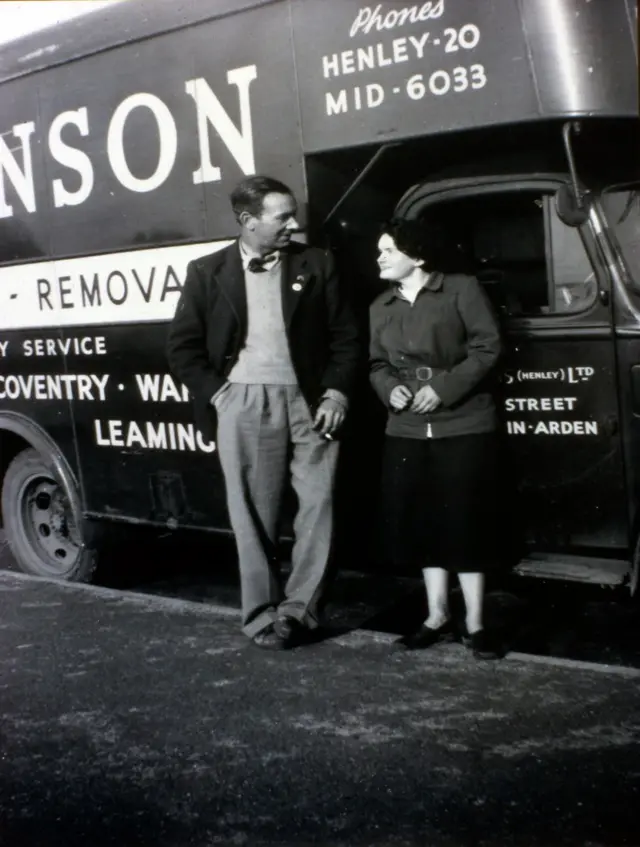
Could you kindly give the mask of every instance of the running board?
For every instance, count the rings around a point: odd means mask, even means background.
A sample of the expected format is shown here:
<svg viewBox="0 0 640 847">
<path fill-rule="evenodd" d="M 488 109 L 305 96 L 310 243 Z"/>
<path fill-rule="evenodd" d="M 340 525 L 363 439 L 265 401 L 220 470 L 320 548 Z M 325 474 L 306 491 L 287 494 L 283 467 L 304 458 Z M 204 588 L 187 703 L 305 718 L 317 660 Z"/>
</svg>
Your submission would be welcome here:
<svg viewBox="0 0 640 847">
<path fill-rule="evenodd" d="M 554 554 L 533 553 L 521 560 L 514 568 L 515 573 L 522 576 L 551 579 L 615 586 L 624 584 L 630 572 L 630 564 L 625 560 Z"/>
</svg>

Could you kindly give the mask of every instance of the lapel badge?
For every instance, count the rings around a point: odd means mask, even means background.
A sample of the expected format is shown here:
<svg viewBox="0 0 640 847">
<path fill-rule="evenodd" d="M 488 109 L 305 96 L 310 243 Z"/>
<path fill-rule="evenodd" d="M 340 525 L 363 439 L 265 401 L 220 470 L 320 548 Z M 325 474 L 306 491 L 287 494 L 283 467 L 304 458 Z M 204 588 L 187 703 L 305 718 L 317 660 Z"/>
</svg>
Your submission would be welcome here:
<svg viewBox="0 0 640 847">
<path fill-rule="evenodd" d="M 304 281 L 304 276 L 300 275 L 299 274 L 296 278 L 296 282 L 293 283 L 292 288 L 293 290 L 297 292 L 302 290 L 302 284 Z"/>
</svg>

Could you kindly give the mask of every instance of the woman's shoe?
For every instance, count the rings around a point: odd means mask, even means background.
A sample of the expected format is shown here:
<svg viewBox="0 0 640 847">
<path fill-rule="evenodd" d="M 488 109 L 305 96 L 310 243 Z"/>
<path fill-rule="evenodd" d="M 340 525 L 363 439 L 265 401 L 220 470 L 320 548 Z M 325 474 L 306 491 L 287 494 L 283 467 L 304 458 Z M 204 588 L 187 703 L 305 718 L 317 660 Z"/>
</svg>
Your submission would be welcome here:
<svg viewBox="0 0 640 847">
<path fill-rule="evenodd" d="M 437 643 L 442 640 L 451 640 L 447 637 L 453 635 L 453 628 L 451 620 L 448 620 L 437 628 L 432 628 L 423 624 L 418 630 L 396 640 L 394 644 L 398 647 L 409 650 L 425 649 Z"/>
<path fill-rule="evenodd" d="M 501 656 L 496 639 L 489 634 L 486 630 L 481 629 L 469 635 L 469 645 L 475 657 L 479 659 L 484 659 L 488 660 L 501 658 Z"/>
<path fill-rule="evenodd" d="M 469 634 L 465 624 L 461 623 L 456 627 L 454 635 L 456 641 L 460 643 L 467 648 L 471 648 L 471 637 Z"/>
</svg>

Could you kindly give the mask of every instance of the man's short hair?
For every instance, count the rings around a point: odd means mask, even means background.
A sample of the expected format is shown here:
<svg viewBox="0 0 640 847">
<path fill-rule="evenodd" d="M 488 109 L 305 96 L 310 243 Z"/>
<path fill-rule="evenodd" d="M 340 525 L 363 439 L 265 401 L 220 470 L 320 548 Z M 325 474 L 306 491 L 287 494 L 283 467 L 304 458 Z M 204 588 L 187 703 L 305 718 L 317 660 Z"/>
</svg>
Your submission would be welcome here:
<svg viewBox="0 0 640 847">
<path fill-rule="evenodd" d="M 278 193 L 293 196 L 291 189 L 279 180 L 265 176 L 252 176 L 243 180 L 235 187 L 230 196 L 231 206 L 236 219 L 240 221 L 241 212 L 247 212 L 253 216 L 258 216 L 262 211 L 265 196 L 271 193 Z"/>
</svg>

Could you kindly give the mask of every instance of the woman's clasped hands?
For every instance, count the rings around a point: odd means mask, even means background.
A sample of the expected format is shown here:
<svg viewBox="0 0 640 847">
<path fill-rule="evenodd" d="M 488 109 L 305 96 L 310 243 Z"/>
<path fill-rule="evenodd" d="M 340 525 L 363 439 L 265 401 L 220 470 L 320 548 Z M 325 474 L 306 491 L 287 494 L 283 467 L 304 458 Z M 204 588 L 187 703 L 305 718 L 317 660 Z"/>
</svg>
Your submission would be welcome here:
<svg viewBox="0 0 640 847">
<path fill-rule="evenodd" d="M 441 403 L 439 396 L 430 385 L 424 385 L 415 394 L 406 386 L 401 384 L 393 388 L 390 395 L 389 402 L 392 409 L 397 412 L 408 410 L 420 414 L 425 414 L 435 410 Z"/>
</svg>

